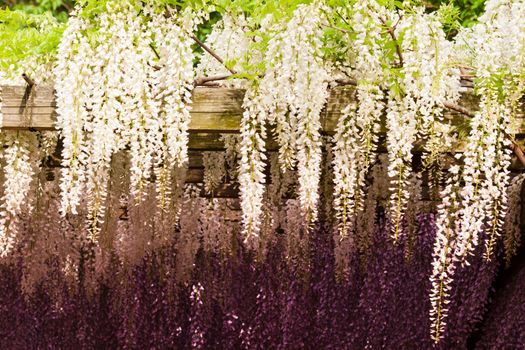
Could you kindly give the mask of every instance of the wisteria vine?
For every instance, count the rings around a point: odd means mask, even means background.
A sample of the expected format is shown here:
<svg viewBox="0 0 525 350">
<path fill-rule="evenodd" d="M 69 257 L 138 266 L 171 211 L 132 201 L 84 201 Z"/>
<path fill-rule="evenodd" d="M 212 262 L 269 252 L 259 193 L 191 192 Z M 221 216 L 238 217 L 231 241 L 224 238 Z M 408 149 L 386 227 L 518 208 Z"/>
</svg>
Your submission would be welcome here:
<svg viewBox="0 0 525 350">
<path fill-rule="evenodd" d="M 255 264 L 265 264 L 269 255 L 281 254 L 289 270 L 307 279 L 315 260 L 310 255 L 316 226 L 329 227 L 336 283 L 351 279 L 354 264 L 369 264 L 378 226 L 390 233 L 384 239 L 409 262 L 417 258 L 417 215 L 426 210 L 436 213 L 433 250 L 429 249 L 429 319 L 430 337 L 436 344 L 446 337 L 446 326 L 453 313 L 455 276 L 481 257 L 488 265 L 499 259 L 500 235 L 508 264 L 521 243 L 518 211 L 522 178 L 511 173 L 512 150 L 523 156 L 514 138 L 513 122 L 520 115 L 525 87 L 525 1 L 487 0 L 485 12 L 473 26 L 450 29 L 452 11 L 448 4 L 435 11 L 413 3 L 389 4 L 375 0 L 266 2 L 255 8 L 251 1 L 216 2 L 84 0 L 77 3 L 65 24 L 48 15 L 20 15 L 2 11 L 1 28 L 19 27 L 26 54 L 0 57 L 0 116 L 13 109 L 12 101 L 5 101 L 2 86 L 25 85 L 29 100 L 38 86 L 53 85 L 56 95 L 57 131 L 1 130 L 0 257 L 23 267 L 21 289 L 27 294 L 35 293 L 49 271 L 57 268 L 70 291 L 87 287 L 95 295 L 102 279 L 109 283 L 109 269 L 117 261 L 124 275 L 147 259 L 174 247 L 177 283 L 186 284 L 190 314 L 186 331 L 193 347 L 205 347 L 208 331 L 198 320 L 208 313 L 207 287 L 192 278 L 203 252 L 231 258 L 244 249 L 240 241 L 251 248 Z M 225 151 L 209 150 L 199 155 L 199 165 L 189 153 L 191 106 L 195 86 L 244 90 L 239 135 L 221 135 Z M 237 324 L 236 311 L 230 309 L 228 328 L 232 333 L 242 329 L 242 346 L 274 341 L 257 339 L 258 326 Z M 286 303 L 289 315 L 306 299 L 299 281 L 289 281 L 292 293 Z M 275 296 L 272 287 L 262 284 L 255 299 L 257 309 Z M 283 320 L 289 327 L 278 341 L 285 345 L 301 327 Z M 238 193 L 238 201 L 216 198 L 227 186 Z M 461 104 L 467 98 L 479 100 L 472 111 Z M 201 181 L 185 181 L 200 168 Z M 457 111 L 466 118 L 462 124 L 455 120 Z M 161 270 L 162 278 L 172 278 L 169 271 Z M 274 311 L 260 309 L 257 318 Z"/>
</svg>

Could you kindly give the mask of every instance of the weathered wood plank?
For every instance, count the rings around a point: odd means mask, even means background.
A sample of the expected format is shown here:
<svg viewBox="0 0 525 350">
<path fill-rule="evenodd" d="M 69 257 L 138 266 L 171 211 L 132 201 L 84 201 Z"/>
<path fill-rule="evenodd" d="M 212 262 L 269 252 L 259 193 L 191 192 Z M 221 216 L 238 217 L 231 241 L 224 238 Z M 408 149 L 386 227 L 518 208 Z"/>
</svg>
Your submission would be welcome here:
<svg viewBox="0 0 525 350">
<path fill-rule="evenodd" d="M 27 129 L 32 128 L 40 130 L 51 130 L 55 128 L 56 112 L 55 96 L 52 88 L 45 86 L 37 86 L 30 90 L 22 86 L 1 86 L 1 92 L 3 123 L 3 129 Z M 191 132 L 213 131 L 218 132 L 238 132 L 240 125 L 240 118 L 242 114 L 242 103 L 244 91 L 236 89 L 198 88 L 194 90 L 192 109 L 192 120 L 189 127 Z"/>
<path fill-rule="evenodd" d="M 242 106 L 244 95 L 244 90 L 236 89 L 216 88 L 196 87 L 193 93 L 192 100 L 192 112 L 203 113 L 226 113 L 239 116 L 243 111 Z"/>
<path fill-rule="evenodd" d="M 23 86 L 2 86 L 1 96 L 2 100 L 2 112 L 4 120 L 3 127 L 7 129 L 26 129 L 31 128 L 43 130 L 54 129 L 54 121 L 56 120 L 54 91 L 52 87 L 46 86 L 35 86 L 30 91 Z M 223 88 L 197 87 L 193 92 L 192 119 L 189 127 L 191 132 L 223 133 L 239 131 L 243 100 L 244 90 Z M 343 108 L 355 100 L 355 89 L 351 86 L 332 88 L 326 107 L 322 113 L 322 129 L 324 133 L 332 134 L 335 129 Z M 476 110 L 479 102 L 477 97 L 471 94 L 463 94 L 460 104 L 472 110 Z M 525 135 L 525 119 L 522 112 L 513 122 L 512 131 L 521 135 Z M 446 111 L 444 118 L 452 119 L 453 123 L 458 123 L 465 118 L 454 112 Z"/>
</svg>

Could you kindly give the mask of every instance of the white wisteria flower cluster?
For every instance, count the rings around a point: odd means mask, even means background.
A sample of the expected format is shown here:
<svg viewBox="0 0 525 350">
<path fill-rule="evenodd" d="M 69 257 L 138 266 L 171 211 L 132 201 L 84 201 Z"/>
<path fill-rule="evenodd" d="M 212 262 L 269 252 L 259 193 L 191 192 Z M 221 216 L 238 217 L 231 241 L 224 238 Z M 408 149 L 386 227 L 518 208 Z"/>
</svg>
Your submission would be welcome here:
<svg viewBox="0 0 525 350">
<path fill-rule="evenodd" d="M 460 192 L 461 204 L 458 226 L 458 240 L 456 250 L 456 255 L 461 263 L 468 263 L 467 258 L 478 244 L 478 235 L 486 229 L 488 235 L 486 256 L 489 260 L 497 234 L 501 228 L 503 216 L 506 206 L 506 189 L 509 181 L 510 151 L 510 142 L 505 135 L 510 122 L 510 111 L 493 100 L 487 100 L 483 97 L 481 103 L 481 111 L 474 116 L 471 126 L 472 130 L 469 136 L 466 151 L 464 155 L 464 165 L 462 178 L 465 183 Z"/>
<path fill-rule="evenodd" d="M 348 232 L 354 230 L 355 220 L 364 207 L 365 193 L 365 178 L 370 166 L 375 160 L 375 151 L 377 147 L 380 118 L 385 107 L 383 100 L 384 96 L 382 88 L 385 76 L 381 64 L 382 49 L 379 42 L 380 34 L 382 30 L 379 18 L 386 10 L 373 1 L 365 1 L 357 4 L 351 18 L 352 27 L 355 32 L 353 47 L 355 58 L 353 74 L 357 82 L 357 106 L 350 105 L 345 108 L 342 115 L 339 119 L 334 140 L 334 180 L 335 188 L 334 205 L 339 223 L 339 231 L 341 236 L 346 236 Z"/>
<path fill-rule="evenodd" d="M 33 198 L 30 191 L 34 185 L 35 175 L 38 170 L 39 153 L 37 136 L 33 133 L 27 132 L 12 132 L 1 135 L 5 149 L 3 151 L 3 188 L 0 209 L 0 257 L 4 257 L 8 255 L 16 245 L 20 228 L 20 222 L 23 216 L 27 215 L 31 215 L 33 208 Z"/>
<path fill-rule="evenodd" d="M 410 196 L 408 189 L 412 158 L 412 149 L 417 137 L 422 136 L 428 139 L 426 150 L 431 154 L 435 153 L 434 147 L 440 144 L 434 140 L 444 138 L 443 128 L 438 126 L 442 122 L 443 102 L 455 103 L 458 99 L 461 91 L 459 69 L 453 64 L 454 54 L 453 46 L 446 38 L 441 24 L 435 14 L 426 14 L 420 9 L 412 13 L 403 13 L 381 20 L 385 23 L 389 21 L 395 23 L 394 27 L 389 27 L 388 30 L 396 47 L 395 60 L 401 71 L 399 76 L 395 77 L 389 88 L 387 111 L 387 144 L 389 156 L 389 175 L 392 181 L 392 188 L 390 208 L 390 218 L 392 225 L 392 238 L 396 242 L 402 232 L 400 225 Z"/>
<path fill-rule="evenodd" d="M 284 171 L 290 169 L 297 163 L 299 188 L 298 193 L 305 220 L 309 225 L 316 221 L 318 208 L 321 155 L 320 115 L 328 96 L 328 84 L 330 76 L 322 60 L 321 44 L 322 28 L 322 7 L 319 1 L 308 5 L 301 5 L 295 10 L 291 19 L 286 23 L 272 23 L 269 17 L 264 30 L 273 34 L 269 41 L 267 50 L 263 55 L 267 65 L 264 75 L 246 93 L 244 105 L 245 110 L 241 125 L 241 161 L 239 179 L 246 237 L 258 234 L 262 212 L 262 200 L 264 192 L 264 183 L 265 137 L 256 129 L 264 129 L 266 121 L 274 125 L 279 146 L 279 157 Z"/>
<path fill-rule="evenodd" d="M 408 180 L 412 171 L 411 165 L 412 161 L 412 150 L 417 134 L 417 112 L 411 108 L 409 100 L 396 97 L 393 93 L 389 93 L 388 97 L 386 126 L 388 130 L 386 144 L 387 144 L 389 161 L 388 168 L 388 175 L 391 181 L 389 217 L 391 222 L 392 228 L 391 238 L 395 243 L 402 233 L 402 221 L 410 195 L 408 188 Z"/>
<path fill-rule="evenodd" d="M 238 178 L 240 189 L 240 194 L 244 235 L 247 242 L 253 242 L 253 239 L 258 237 L 260 229 L 261 223 L 263 200 L 266 179 L 264 174 L 265 164 L 267 157 L 265 153 L 266 127 L 265 125 L 267 118 L 266 112 L 262 106 L 260 91 L 255 87 L 251 87 L 246 92 L 243 105 L 244 110 L 241 122 L 240 162 Z"/>
<path fill-rule="evenodd" d="M 265 59 L 270 65 L 259 82 L 259 88 L 265 97 L 263 101 L 270 122 L 274 124 L 279 146 L 279 155 L 283 169 L 291 169 L 297 162 L 299 188 L 298 195 L 307 223 L 314 223 L 317 218 L 317 207 L 319 199 L 319 184 L 321 160 L 320 115 L 328 97 L 328 84 L 331 78 L 328 69 L 322 59 L 321 44 L 323 15 L 321 2 L 315 2 L 310 5 L 299 6 L 288 23 L 270 39 Z"/>
<path fill-rule="evenodd" d="M 445 329 L 446 324 L 445 319 L 448 313 L 448 300 L 452 286 L 453 276 L 456 266 L 454 257 L 457 235 L 455 231 L 455 224 L 458 219 L 458 214 L 460 203 L 459 195 L 461 178 L 460 167 L 456 165 L 450 168 L 449 172 L 451 176 L 447 179 L 445 188 L 441 191 L 442 201 L 438 207 L 436 222 L 437 234 L 435 239 L 433 255 L 432 272 L 430 280 L 432 284 L 430 296 L 431 306 L 430 312 L 431 330 L 431 337 L 437 343 L 440 339 Z"/>
<path fill-rule="evenodd" d="M 454 46 L 452 42 L 446 39 L 445 33 L 436 13 L 426 15 L 421 7 L 415 13 L 402 17 L 397 25 L 396 30 L 404 35 L 401 47 L 402 55 L 403 88 L 411 107 L 417 111 L 418 127 L 422 135 L 429 133 L 433 124 L 442 120 L 443 102 L 456 102 L 459 98 L 462 90 L 460 83 L 460 70 L 455 64 Z"/>
<path fill-rule="evenodd" d="M 138 204 L 148 192 L 148 184 L 155 178 L 157 198 L 161 209 L 167 208 L 170 200 L 170 187 L 173 169 L 187 163 L 187 148 L 191 98 L 194 76 L 192 42 L 189 36 L 198 18 L 194 19 L 188 14 L 173 13 L 167 18 L 161 8 L 145 6 L 138 10 L 131 2 L 108 2 L 106 10 L 91 20 L 76 14 L 69 21 L 59 48 L 59 59 L 55 71 L 57 100 L 58 124 L 64 140 L 62 186 L 62 213 L 76 213 L 84 193 L 88 193 L 88 208 L 91 234 L 95 240 L 104 216 L 108 182 L 112 156 L 120 150 L 128 149 L 131 156 L 130 177 L 130 190 Z"/>
<path fill-rule="evenodd" d="M 459 70 L 454 64 L 453 44 L 447 40 L 441 24 L 435 14 L 426 14 L 421 10 L 395 12 L 372 0 L 356 4 L 348 16 L 352 29 L 353 46 L 349 56 L 350 73 L 355 78 L 357 105 L 355 115 L 347 113 L 350 106 L 342 113 L 334 140 L 336 149 L 334 161 L 337 168 L 335 175 L 336 192 L 346 194 L 342 197 L 335 196 L 335 205 L 340 222 L 340 230 L 343 235 L 351 228 L 350 224 L 363 208 L 365 180 L 375 156 L 382 114 L 386 111 L 387 147 L 389 158 L 389 176 L 391 180 L 391 195 L 389 215 L 392 228 L 392 238 L 396 242 L 403 232 L 401 225 L 410 196 L 408 188 L 412 165 L 412 149 L 417 137 L 421 135 L 426 141 L 427 160 L 430 164 L 437 158 L 437 154 L 450 139 L 448 135 L 449 128 L 442 122 L 443 102 L 455 103 L 461 92 Z M 345 124 L 348 132 L 342 132 Z"/>
<path fill-rule="evenodd" d="M 354 228 L 357 217 L 355 212 L 360 210 L 364 201 L 362 197 L 363 193 L 365 171 L 360 169 L 362 165 L 358 161 L 366 151 L 364 149 L 358 137 L 359 133 L 359 119 L 355 110 L 355 106 L 349 105 L 343 111 L 343 115 L 339 120 L 334 138 L 336 140 L 333 152 L 334 180 L 334 206 L 336 210 L 336 215 L 339 222 L 339 230 L 340 234 L 343 238 Z"/>
</svg>

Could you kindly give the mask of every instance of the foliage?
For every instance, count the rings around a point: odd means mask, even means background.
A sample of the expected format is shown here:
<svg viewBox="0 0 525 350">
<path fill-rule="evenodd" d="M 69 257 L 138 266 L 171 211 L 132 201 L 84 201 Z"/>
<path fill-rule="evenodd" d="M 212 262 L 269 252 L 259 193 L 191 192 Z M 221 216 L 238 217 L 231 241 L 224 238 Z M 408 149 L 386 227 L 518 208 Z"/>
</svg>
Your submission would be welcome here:
<svg viewBox="0 0 525 350">
<path fill-rule="evenodd" d="M 28 1 L 6 0 L 2 0 L 0 3 L 0 7 L 5 7 L 9 8 L 13 10 L 17 10 L 22 11 L 26 13 L 37 14 L 43 14 L 47 12 L 50 12 L 61 21 L 66 21 L 69 13 L 74 5 L 74 0 L 38 0 Z"/>
<path fill-rule="evenodd" d="M 9 64 L 39 54 L 55 54 L 62 30 L 62 26 L 54 32 L 36 35 L 35 30 L 23 30 L 34 25 L 35 22 L 48 22 L 50 12 L 61 22 L 67 21 L 68 15 L 76 4 L 82 4 L 84 12 L 93 14 L 104 10 L 108 0 L 83 0 L 79 1 L 63 0 L 43 0 L 29 1 L 5 0 L 0 2 L 0 7 L 12 10 L 3 12 L 0 19 L 4 26 L 0 27 L 2 35 L 1 46 L 6 48 L 0 57 L 9 57 Z M 252 31 L 256 30 L 267 14 L 271 14 L 276 21 L 288 18 L 299 4 L 311 2 L 304 0 L 291 0 L 283 1 L 269 0 L 263 1 L 243 0 L 227 1 L 229 0 L 211 1 L 154 0 L 156 4 L 183 7 L 189 6 L 196 10 L 204 9 L 211 5 L 217 10 L 210 14 L 210 19 L 200 25 L 196 34 L 202 41 L 210 33 L 214 24 L 225 14 L 236 15 L 243 13 L 250 21 L 249 25 Z M 444 0 L 432 0 L 428 7 L 430 11 L 438 10 L 447 31 L 456 31 L 460 24 L 472 26 L 483 9 L 484 0 L 468 1 L 458 1 L 451 3 Z M 346 1 L 332 0 L 327 3 L 332 6 L 348 5 Z M 202 53 L 202 49 L 197 45 L 192 46 L 197 52 Z M 327 35 L 333 35 L 340 37 L 336 32 L 327 31 Z M 337 54 L 336 52 L 326 52 L 327 56 Z M 5 23 L 13 24 L 4 27 Z M 28 20 L 34 24 L 27 24 Z M 32 48 L 37 48 L 36 53 Z M 25 16 L 29 13 L 33 16 Z"/>
<path fill-rule="evenodd" d="M 43 61 L 49 60 L 56 52 L 61 39 L 64 26 L 52 17 L 50 13 L 46 13 L 41 15 L 28 14 L 20 11 L 0 10 L 0 70 L 5 72 L 14 70 L 20 65 L 28 62 L 32 60 Z"/>
<path fill-rule="evenodd" d="M 432 9 L 436 7 L 441 7 L 442 9 L 443 4 L 451 5 L 456 9 L 452 11 L 453 18 L 456 18 L 462 26 L 471 26 L 475 24 L 478 17 L 483 13 L 486 0 L 430 0 L 428 3 Z"/>
</svg>

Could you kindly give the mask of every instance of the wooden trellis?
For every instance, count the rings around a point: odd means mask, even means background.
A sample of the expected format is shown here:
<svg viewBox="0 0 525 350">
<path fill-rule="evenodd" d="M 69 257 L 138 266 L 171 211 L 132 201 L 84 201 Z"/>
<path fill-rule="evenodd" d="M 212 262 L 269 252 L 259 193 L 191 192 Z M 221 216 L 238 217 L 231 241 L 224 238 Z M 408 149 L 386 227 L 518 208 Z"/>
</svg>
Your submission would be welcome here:
<svg viewBox="0 0 525 350">
<path fill-rule="evenodd" d="M 238 133 L 243 110 L 242 106 L 244 90 L 218 87 L 195 87 L 193 94 L 193 101 L 191 115 L 189 146 L 190 163 L 187 181 L 196 183 L 201 182 L 203 173 L 202 156 L 203 151 L 224 150 L 224 145 L 220 138 L 220 133 Z M 1 86 L 1 92 L 3 123 L 3 129 L 20 130 L 54 130 L 56 117 L 54 88 L 48 86 Z M 349 85 L 332 89 L 326 106 L 322 113 L 321 120 L 323 134 L 333 134 L 335 128 L 343 108 L 355 99 L 355 88 Z M 525 140 L 525 115 L 523 111 L 513 120 L 512 131 L 520 144 Z M 472 111 L 477 110 L 478 100 L 472 93 L 465 93 L 458 104 Z M 450 119 L 454 123 L 461 123 L 466 117 L 457 111 L 447 110 L 443 118 Z M 226 184 L 223 189 L 218 190 L 217 195 L 231 196 L 234 185 Z M 277 145 L 270 136 L 267 146 L 268 151 L 276 151 Z M 515 160 L 512 169 L 522 168 L 521 163 Z"/>
</svg>

